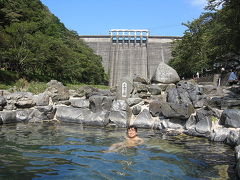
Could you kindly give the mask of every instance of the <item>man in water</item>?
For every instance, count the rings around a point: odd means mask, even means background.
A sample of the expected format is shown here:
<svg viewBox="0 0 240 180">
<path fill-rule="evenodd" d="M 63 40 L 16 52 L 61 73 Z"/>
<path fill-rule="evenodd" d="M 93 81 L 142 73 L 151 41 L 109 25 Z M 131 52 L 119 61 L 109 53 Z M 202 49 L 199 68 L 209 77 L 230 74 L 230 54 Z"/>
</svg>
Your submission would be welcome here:
<svg viewBox="0 0 240 180">
<path fill-rule="evenodd" d="M 107 152 L 116 152 L 121 150 L 127 147 L 134 147 L 140 145 L 144 142 L 143 139 L 139 138 L 137 134 L 137 127 L 133 125 L 132 125 L 127 128 L 127 136 L 125 141 L 124 142 L 116 143 L 110 146 Z"/>
</svg>

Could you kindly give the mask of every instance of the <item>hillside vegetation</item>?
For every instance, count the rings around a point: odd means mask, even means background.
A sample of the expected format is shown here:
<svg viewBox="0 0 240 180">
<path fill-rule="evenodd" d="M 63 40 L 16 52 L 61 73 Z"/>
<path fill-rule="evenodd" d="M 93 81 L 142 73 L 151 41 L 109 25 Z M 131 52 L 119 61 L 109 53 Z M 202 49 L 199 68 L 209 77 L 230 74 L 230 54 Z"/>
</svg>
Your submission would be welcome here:
<svg viewBox="0 0 240 180">
<path fill-rule="evenodd" d="M 24 78 L 30 81 L 47 81 L 51 79 L 55 79 L 63 82 L 74 83 L 80 83 L 101 84 L 106 83 L 106 75 L 104 74 L 104 70 L 101 64 L 101 57 L 94 54 L 92 50 L 81 41 L 80 41 L 76 32 L 68 30 L 60 20 L 50 12 L 47 7 L 42 4 L 40 0 L 0 0 L 0 81 L 10 82 L 16 79 Z"/>
<path fill-rule="evenodd" d="M 199 18 L 185 24 L 184 24 L 187 28 L 182 39 L 175 42 L 173 48 L 172 54 L 173 58 L 170 63 L 178 72 L 182 76 L 186 77 L 190 77 L 197 72 L 204 72 L 204 70 L 210 70 L 213 72 L 219 72 L 222 67 L 228 70 L 232 67 L 236 67 L 240 66 L 240 0 L 208 0 L 208 6 L 205 7 L 205 11 Z"/>
</svg>

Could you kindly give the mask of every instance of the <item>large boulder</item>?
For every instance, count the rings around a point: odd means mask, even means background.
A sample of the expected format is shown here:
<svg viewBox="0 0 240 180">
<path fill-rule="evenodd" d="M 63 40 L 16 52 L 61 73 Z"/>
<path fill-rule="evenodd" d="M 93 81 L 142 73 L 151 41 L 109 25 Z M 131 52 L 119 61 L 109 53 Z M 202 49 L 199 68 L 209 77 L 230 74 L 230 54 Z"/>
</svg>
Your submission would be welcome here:
<svg viewBox="0 0 240 180">
<path fill-rule="evenodd" d="M 208 111 L 204 109 L 200 109 L 196 111 L 196 112 L 197 121 L 195 129 L 198 133 L 202 134 L 206 134 L 210 135 L 210 134 L 212 127 L 212 121 L 211 116 L 212 118 L 212 112 Z"/>
<path fill-rule="evenodd" d="M 34 95 L 34 100 L 36 104 L 36 106 L 48 106 L 49 105 L 50 95 L 46 92 L 44 92 L 37 95 Z"/>
<path fill-rule="evenodd" d="M 154 117 L 159 116 L 161 113 L 161 102 L 159 101 L 154 101 L 150 102 L 149 106 L 149 110 L 150 114 Z"/>
<path fill-rule="evenodd" d="M 168 91 L 167 97 L 167 101 L 169 102 L 176 103 L 191 104 L 195 107 L 198 108 L 203 106 L 204 104 L 204 100 L 205 96 L 203 94 L 203 89 L 197 85 L 194 84 L 188 81 L 181 81 L 177 83 L 177 87 L 172 89 Z"/>
<path fill-rule="evenodd" d="M 82 108 L 77 108 L 64 106 L 61 106 L 57 107 L 56 115 L 56 119 L 62 121 L 62 122 L 73 123 L 80 123 L 80 124 L 86 119 L 88 119 L 89 115 L 91 115 L 92 112 L 88 109 Z"/>
<path fill-rule="evenodd" d="M 224 127 L 229 127 L 240 128 L 240 110 L 236 109 L 227 109 L 225 110 L 224 110 L 221 116 L 220 120 L 220 124 L 226 126 Z"/>
<path fill-rule="evenodd" d="M 99 112 L 103 110 L 105 110 L 109 111 L 111 109 L 113 100 L 114 100 L 114 97 L 94 95 L 89 98 L 89 107 L 91 110 L 91 111 L 95 113 L 95 112 Z"/>
<path fill-rule="evenodd" d="M 168 118 L 173 118 L 188 119 L 193 112 L 194 114 L 194 109 L 192 105 L 193 104 L 180 104 L 172 103 L 162 102 L 161 105 L 161 111 L 164 116 Z"/>
<path fill-rule="evenodd" d="M 181 80 L 180 79 L 180 78 L 177 72 L 171 67 L 163 62 L 161 62 L 158 66 L 156 70 L 151 79 L 152 82 L 159 83 L 163 83 L 167 84 L 171 83 L 175 83 Z"/>
<path fill-rule="evenodd" d="M 4 111 L 0 112 L 0 124 L 6 124 L 13 123 L 17 123 L 16 115 L 16 111 Z"/>
<path fill-rule="evenodd" d="M 115 125 L 117 127 L 127 127 L 128 123 L 129 116 L 127 112 L 128 111 L 111 111 L 109 115 L 109 119 L 110 123 Z"/>
<path fill-rule="evenodd" d="M 10 94 L 6 97 L 8 106 L 10 107 L 11 106 L 12 108 L 13 109 L 9 108 L 9 110 L 12 110 L 18 108 L 30 108 L 34 106 L 35 106 L 36 103 L 35 103 L 33 94 L 29 92 L 17 92 Z"/>
<path fill-rule="evenodd" d="M 50 106 L 37 106 L 36 109 L 33 110 L 29 115 L 28 122 L 31 123 L 40 123 L 44 121 L 45 120 L 52 120 L 54 117 L 56 110 L 52 105 L 48 105 Z"/>
<path fill-rule="evenodd" d="M 148 129 L 152 128 L 155 129 L 159 127 L 160 126 L 160 122 L 159 118 L 154 118 L 156 119 L 152 118 L 152 117 L 150 113 L 147 109 L 144 109 L 136 118 L 133 122 L 132 124 L 138 127 L 143 128 L 150 128 Z"/>
<path fill-rule="evenodd" d="M 51 80 L 51 81 L 47 83 L 48 87 L 45 92 L 47 92 L 52 99 L 54 101 L 52 102 L 67 100 L 69 99 L 69 89 L 60 82 L 59 82 L 55 80 Z"/>
</svg>

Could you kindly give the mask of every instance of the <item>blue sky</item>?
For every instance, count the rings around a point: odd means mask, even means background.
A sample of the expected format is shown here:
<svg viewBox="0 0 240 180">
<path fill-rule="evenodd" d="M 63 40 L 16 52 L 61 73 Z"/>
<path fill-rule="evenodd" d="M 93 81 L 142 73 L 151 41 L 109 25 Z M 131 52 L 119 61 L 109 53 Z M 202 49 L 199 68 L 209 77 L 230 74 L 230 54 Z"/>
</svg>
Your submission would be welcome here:
<svg viewBox="0 0 240 180">
<path fill-rule="evenodd" d="M 53 14 L 57 16 L 60 20 L 68 29 L 76 31 L 80 35 L 108 35 L 110 29 L 149 29 L 151 35 L 168 36 L 182 36 L 186 28 L 180 24 L 197 19 L 204 10 L 203 9 L 206 4 L 206 0 L 41 0 L 50 10 Z"/>
</svg>

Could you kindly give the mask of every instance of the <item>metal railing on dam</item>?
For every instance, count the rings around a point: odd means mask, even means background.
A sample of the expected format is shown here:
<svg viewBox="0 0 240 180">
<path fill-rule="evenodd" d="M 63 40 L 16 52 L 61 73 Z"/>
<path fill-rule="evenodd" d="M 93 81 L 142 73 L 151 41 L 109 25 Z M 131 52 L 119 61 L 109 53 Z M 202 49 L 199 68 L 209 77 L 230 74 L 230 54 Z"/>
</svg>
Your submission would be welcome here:
<svg viewBox="0 0 240 180">
<path fill-rule="evenodd" d="M 155 71 L 159 63 L 163 61 L 167 64 L 171 57 L 171 42 L 177 39 L 179 39 L 182 37 L 172 36 L 150 36 L 148 30 L 139 31 L 141 30 L 113 30 L 115 31 L 110 31 L 110 35 L 84 35 L 80 37 L 89 47 L 93 49 L 96 54 L 102 56 L 102 63 L 105 71 L 109 76 L 109 85 L 114 86 L 118 84 L 122 77 L 137 75 L 147 79 L 150 79 Z"/>
</svg>

